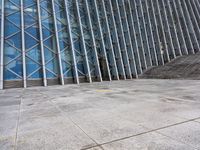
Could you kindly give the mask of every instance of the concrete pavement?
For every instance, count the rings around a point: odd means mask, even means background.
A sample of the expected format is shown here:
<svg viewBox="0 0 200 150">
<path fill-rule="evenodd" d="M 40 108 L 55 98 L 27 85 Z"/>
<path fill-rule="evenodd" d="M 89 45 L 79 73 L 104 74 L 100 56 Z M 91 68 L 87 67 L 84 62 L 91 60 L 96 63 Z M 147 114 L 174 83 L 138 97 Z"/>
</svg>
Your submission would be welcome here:
<svg viewBox="0 0 200 150">
<path fill-rule="evenodd" d="M 12 149 L 19 150 L 76 150 L 80 149 L 99 150 L 171 150 L 200 150 L 200 81 L 194 80 L 150 80 L 142 79 L 140 80 L 134 80 L 107 82 L 100 83 L 45 87 L 38 87 L 23 89 L 12 89 L 0 91 L 0 150 L 8 150 Z"/>
</svg>

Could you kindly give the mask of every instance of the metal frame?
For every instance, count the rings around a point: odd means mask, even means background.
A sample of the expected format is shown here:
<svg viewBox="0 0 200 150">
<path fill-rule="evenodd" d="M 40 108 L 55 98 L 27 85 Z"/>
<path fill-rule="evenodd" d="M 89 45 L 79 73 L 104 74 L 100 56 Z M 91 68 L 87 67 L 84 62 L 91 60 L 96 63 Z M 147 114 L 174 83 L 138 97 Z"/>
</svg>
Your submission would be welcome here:
<svg viewBox="0 0 200 150">
<path fill-rule="evenodd" d="M 104 34 L 109 37 L 107 37 L 108 39 L 107 38 L 108 42 L 108 43 L 110 47 L 106 49 L 108 49 L 111 53 L 111 56 L 113 60 L 110 61 L 113 61 L 112 68 L 113 66 L 114 70 L 112 70 L 115 74 L 115 75 L 113 74 L 112 76 L 116 76 L 116 79 L 119 80 L 119 74 L 117 69 L 117 65 L 116 63 L 114 51 L 112 45 L 111 33 L 109 27 L 108 20 L 107 16 L 106 11 L 104 0 L 102 0 L 102 1 L 101 5 L 103 10 L 102 9 L 103 13 L 104 20 L 101 21 L 105 21 L 104 23 L 108 31 L 108 32 Z M 98 4 L 100 4 L 99 2 Z"/>
<path fill-rule="evenodd" d="M 3 62 L 4 56 L 3 58 L 4 54 L 4 0 L 2 0 L 1 3 L 2 8 L 1 9 L 1 41 L 0 45 L 1 43 L 0 48 L 0 89 L 3 89 L 3 75 L 4 69 Z"/>
<path fill-rule="evenodd" d="M 117 23 L 114 16 L 115 16 L 114 10 L 112 4 L 110 0 L 108 0 L 106 4 L 108 4 L 105 6 L 109 7 L 107 11 L 110 11 L 110 16 L 113 23 L 113 28 L 116 35 L 117 33 L 116 38 L 117 42 L 116 40 L 117 44 L 118 42 L 119 52 L 121 48 L 121 57 L 123 60 L 123 65 L 125 73 L 125 80 L 126 78 L 130 78 L 132 79 L 131 71 L 128 55 L 124 39 L 123 31 L 122 31 L 120 19 L 119 22 L 117 25 Z M 118 24 L 120 25 L 120 29 L 117 28 L 117 26 Z M 122 43 L 119 42 L 120 38 L 122 42 Z"/>
<path fill-rule="evenodd" d="M 141 0 L 141 7 L 142 5 L 144 19 L 146 19 L 146 23 L 145 22 L 147 37 L 149 45 L 150 52 L 152 56 L 152 65 L 154 65 L 158 66 L 158 60 L 156 52 L 155 42 L 153 36 L 152 25 L 150 19 L 149 11 L 147 1 L 145 0 Z M 145 17 L 146 15 L 146 18 Z"/>
<path fill-rule="evenodd" d="M 159 38 L 158 24 L 157 19 L 155 13 L 154 4 L 153 6 L 153 2 L 154 1 L 150 0 L 148 4 L 149 8 L 150 9 L 151 8 L 153 18 L 151 19 L 152 21 L 152 30 L 154 29 L 153 35 L 156 42 L 155 41 L 155 46 L 157 51 L 157 55 L 159 62 L 160 65 L 164 65 L 165 62 L 164 61 L 163 53 L 161 45 L 160 36 Z M 149 9 L 149 12 L 151 11 Z"/>
<path fill-rule="evenodd" d="M 129 0 L 132 12 L 133 15 L 135 19 L 134 21 L 136 29 L 136 33 L 138 36 L 137 40 L 139 40 L 138 43 L 138 48 L 140 52 L 140 56 L 142 61 L 141 65 L 142 63 L 142 70 L 146 70 L 147 68 L 147 63 L 146 59 L 145 54 L 143 43 L 143 39 L 142 39 L 140 26 L 139 21 L 138 13 L 136 5 L 136 1 L 135 0 L 131 1 L 133 0 Z"/>
<path fill-rule="evenodd" d="M 73 60 L 73 65 L 74 67 L 73 70 L 74 68 L 75 80 L 78 85 L 80 83 L 78 73 L 77 65 L 75 53 L 74 48 L 72 36 L 71 26 L 69 17 L 68 6 L 67 0 L 64 0 L 65 6 L 66 19 L 67 21 L 68 27 L 67 25 L 68 29 L 69 36 L 70 42 L 70 48 L 72 52 Z"/>
<path fill-rule="evenodd" d="M 125 6 L 124 0 L 116 0 L 117 4 L 117 10 L 119 11 L 119 15 L 121 19 L 122 24 L 124 28 L 123 29 L 124 34 L 124 38 L 126 42 L 127 52 L 129 56 L 129 60 L 132 76 L 132 77 L 137 78 L 138 78 L 137 70 L 136 66 L 135 57 L 133 51 L 132 42 L 129 28 L 128 23 L 128 22 Z"/>
<path fill-rule="evenodd" d="M 61 85 L 64 85 L 65 84 L 64 81 L 63 71 L 61 57 L 60 49 L 59 40 L 58 34 L 57 23 L 55 11 L 55 7 L 54 0 L 51 0 L 52 8 L 53 14 L 52 12 L 53 16 L 54 24 L 54 28 L 56 40 L 57 53 L 58 57 L 58 61 L 60 74 Z"/>
<path fill-rule="evenodd" d="M 21 14 L 21 31 L 22 45 L 22 63 L 23 67 L 22 65 L 23 71 L 23 87 L 25 88 L 27 87 L 26 72 L 26 54 L 25 45 L 25 41 L 24 26 L 24 11 L 23 0 L 20 0 Z"/>
<path fill-rule="evenodd" d="M 87 52 L 85 43 L 84 38 L 83 27 L 82 29 L 81 19 L 79 18 L 81 18 L 79 10 L 79 5 L 78 7 L 79 3 L 78 5 L 78 0 L 75 0 L 76 11 L 78 19 L 77 19 L 79 24 L 81 39 L 81 41 L 85 57 L 86 64 L 87 70 L 87 79 L 88 77 L 90 84 L 92 82 L 91 73 L 90 72 L 90 68 L 88 60 Z"/>
<path fill-rule="evenodd" d="M 137 58 L 136 61 L 136 65 L 138 74 L 142 74 L 143 70 L 142 69 L 141 62 L 139 54 L 138 43 L 136 37 L 136 32 L 135 30 L 133 16 L 131 10 L 131 6 L 129 0 L 127 0 L 124 2 L 124 6 L 126 4 L 127 7 L 124 9 L 129 12 L 127 14 L 126 12 L 127 18 L 128 21 L 127 21 L 129 28 L 132 42 L 133 52 L 135 54 L 135 58 Z"/>
<path fill-rule="evenodd" d="M 188 29 L 184 13 L 183 12 L 183 8 L 182 10 L 181 4 L 179 0 L 177 0 L 177 3 L 173 1 L 174 4 L 179 14 L 178 15 L 181 19 L 182 17 L 182 25 L 181 25 L 185 36 L 187 47 L 188 53 L 193 54 L 194 54 L 194 49 L 190 34 Z"/>
<path fill-rule="evenodd" d="M 200 20 L 199 22 L 200 14 L 200 10 L 197 9 L 200 9 L 200 6 L 199 8 L 197 4 L 196 6 L 195 0 L 191 0 L 191 4 L 196 18 L 197 22 L 200 28 Z"/>
<path fill-rule="evenodd" d="M 161 47 L 163 46 L 163 49 L 165 49 L 164 54 L 163 52 L 164 59 L 166 62 L 170 62 L 169 51 L 168 42 L 167 44 L 166 34 L 164 30 L 164 27 L 161 14 L 161 9 L 160 11 L 158 0 L 155 0 L 154 4 L 157 10 L 157 15 L 158 19 L 157 24 L 158 22 L 158 26 L 160 26 L 160 31 L 161 29 L 160 34 L 160 38 L 161 40 L 159 41 L 163 42 L 159 44 L 165 44 L 163 45 Z"/>
<path fill-rule="evenodd" d="M 194 29 L 193 24 L 190 17 L 187 5 L 186 5 L 184 0 L 180 1 L 181 0 L 178 0 L 179 4 L 183 7 L 181 7 L 183 10 L 184 16 L 187 21 L 187 22 L 186 24 L 189 31 L 189 32 L 192 42 L 194 49 L 192 52 L 193 54 L 200 49 L 199 43 L 197 39 L 196 34 L 195 35 L 196 31 Z"/>
<path fill-rule="evenodd" d="M 184 5 L 187 10 L 189 16 L 188 16 L 190 19 L 192 25 L 193 23 L 194 38 L 196 39 L 194 39 L 197 43 L 197 48 L 199 49 L 196 49 L 195 53 L 199 51 L 200 51 L 200 26 L 199 26 L 197 21 L 193 10 L 196 10 L 194 9 L 193 9 L 191 4 L 190 1 L 191 0 L 183 0 Z M 187 2 L 187 6 L 186 4 Z"/>
<path fill-rule="evenodd" d="M 181 41 L 181 39 L 179 42 L 179 38 L 182 38 L 183 38 L 182 31 L 181 32 L 181 37 L 180 36 L 178 33 L 177 29 L 175 28 L 177 28 L 173 17 L 172 10 L 170 6 L 170 4 L 168 0 L 166 1 L 164 1 L 164 6 L 166 9 L 166 14 L 168 14 L 169 25 L 171 33 L 173 44 L 174 42 L 174 47 L 176 55 L 177 56 L 182 56 L 181 45 L 185 46 L 184 47 L 185 50 L 186 48 L 186 46 L 185 41 Z"/>
<path fill-rule="evenodd" d="M 113 80 L 112 79 L 110 72 L 110 68 L 108 60 L 107 56 L 108 57 L 106 52 L 105 45 L 103 37 L 103 33 L 100 21 L 99 11 L 98 10 L 96 0 L 91 0 L 95 3 L 92 4 L 94 4 L 94 8 L 95 14 L 97 21 L 97 23 L 96 23 L 99 30 L 100 38 L 99 40 L 102 46 L 103 52 L 102 52 L 106 62 L 106 65 L 108 72 L 109 81 Z"/>
<path fill-rule="evenodd" d="M 199 0 L 196 0 L 196 6 L 199 8 L 197 9 L 199 12 L 200 15 L 200 4 Z"/>
<path fill-rule="evenodd" d="M 145 55 L 146 57 L 147 66 L 150 67 L 152 66 L 152 59 L 150 51 L 149 42 L 149 40 L 147 36 L 146 23 L 144 18 L 144 14 L 142 6 L 141 0 L 135 0 L 135 4 L 137 8 L 136 7 L 138 14 L 138 15 L 140 26 L 141 34 L 143 43 L 144 51 L 146 51 L 145 53 L 147 54 Z"/>
<path fill-rule="evenodd" d="M 98 56 L 96 47 L 95 42 L 94 34 L 92 29 L 92 25 L 91 18 L 88 6 L 88 1 L 87 0 L 83 1 L 85 2 L 86 11 L 88 19 L 89 25 L 89 29 L 91 34 L 92 40 L 92 47 L 93 47 L 96 60 L 96 69 L 98 73 L 97 74 L 99 75 L 99 79 L 101 83 L 102 81 L 102 77 L 100 67 Z"/>
<path fill-rule="evenodd" d="M 38 11 L 37 9 L 38 15 L 38 20 L 39 28 L 40 42 L 41 54 L 42 64 L 43 78 L 43 85 L 46 86 L 47 86 L 47 82 L 46 71 L 45 61 L 44 50 L 43 39 L 42 28 L 41 17 L 40 4 L 40 0 L 37 0 L 37 7 Z"/>
<path fill-rule="evenodd" d="M 172 34 L 170 28 L 168 18 L 168 14 L 166 13 L 166 9 L 165 4 L 163 0 L 160 0 L 159 9 L 160 7 L 160 13 L 162 16 L 163 22 L 162 20 L 163 24 L 163 28 L 165 32 L 165 36 L 167 41 L 168 46 L 168 50 L 169 56 L 171 60 L 176 58 L 176 55 L 174 45 L 172 38 Z"/>
<path fill-rule="evenodd" d="M 179 15 L 176 4 L 174 1 L 167 0 L 168 2 L 168 4 L 171 10 L 174 17 L 173 21 L 174 20 L 177 20 L 177 24 L 176 26 L 179 31 L 179 35 L 182 37 L 178 39 L 180 39 L 180 43 L 183 43 L 181 44 L 182 48 L 181 51 L 183 55 L 188 55 L 188 46 L 186 41 L 187 37 L 186 39 L 184 35 L 183 25 L 182 27 L 181 22 Z"/>
</svg>

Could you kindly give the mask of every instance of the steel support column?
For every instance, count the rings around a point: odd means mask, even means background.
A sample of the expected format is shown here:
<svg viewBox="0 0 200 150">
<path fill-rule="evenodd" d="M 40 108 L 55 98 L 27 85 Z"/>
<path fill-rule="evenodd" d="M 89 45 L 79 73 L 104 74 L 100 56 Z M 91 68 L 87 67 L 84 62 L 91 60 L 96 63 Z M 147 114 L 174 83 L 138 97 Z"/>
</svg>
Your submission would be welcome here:
<svg viewBox="0 0 200 150">
<path fill-rule="evenodd" d="M 105 33 L 105 37 L 106 36 L 108 41 L 107 42 L 109 47 L 106 48 L 108 49 L 111 56 L 110 58 L 110 62 L 112 62 L 112 70 L 114 74 L 111 75 L 118 80 L 119 80 L 119 74 L 117 69 L 117 65 L 116 63 L 114 51 L 112 45 L 111 32 L 109 28 L 108 18 L 107 17 L 105 5 L 104 0 L 103 0 L 97 4 L 101 5 L 102 9 L 101 12 L 102 10 L 103 17 L 105 22 L 102 23 L 104 23 L 107 30 L 107 33 Z"/>
<path fill-rule="evenodd" d="M 140 55 L 140 57 L 142 61 L 141 60 L 142 64 L 141 62 L 142 66 L 142 70 L 146 70 L 147 68 L 147 62 L 146 60 L 144 48 L 143 41 L 141 33 L 141 30 L 139 20 L 138 13 L 136 5 L 136 1 L 134 0 L 128 0 L 130 3 L 132 13 L 134 17 L 133 18 L 135 19 L 134 22 L 136 30 L 136 36 L 137 34 L 136 38 L 138 41 L 138 47 Z"/>
<path fill-rule="evenodd" d="M 45 58 L 44 52 L 43 37 L 42 28 L 41 17 L 40 4 L 40 0 L 37 0 L 37 7 L 38 11 L 37 9 L 38 15 L 38 20 L 39 28 L 40 42 L 41 56 L 42 65 L 43 79 L 43 85 L 46 86 L 47 86 L 47 80 L 46 73 Z"/>
<path fill-rule="evenodd" d="M 153 36 L 152 25 L 150 19 L 149 10 L 148 5 L 146 0 L 141 0 L 142 7 L 143 11 L 144 19 L 145 19 L 145 23 L 147 35 L 147 37 L 149 45 L 150 52 L 152 56 L 152 65 L 154 65 L 158 66 L 158 60 L 156 52 L 156 48 L 155 43 Z"/>
<path fill-rule="evenodd" d="M 128 12 L 126 13 L 128 21 L 127 24 L 128 22 L 128 24 L 131 36 L 133 50 L 135 55 L 136 61 L 136 66 L 138 74 L 142 74 L 143 70 L 142 71 L 141 61 L 139 53 L 137 38 L 134 24 L 133 16 L 131 10 L 131 6 L 129 0 L 126 0 L 125 3 L 126 8 L 124 9 Z"/>
<path fill-rule="evenodd" d="M 170 61 L 169 52 L 169 48 L 166 37 L 166 34 L 164 30 L 163 20 L 161 19 L 163 19 L 161 15 L 161 11 L 159 5 L 159 1 L 157 0 L 155 0 L 154 5 L 156 9 L 157 15 L 158 21 L 157 21 L 159 26 L 160 32 L 160 38 L 162 43 L 160 43 L 163 50 L 163 54 L 164 56 L 165 62 L 169 62 Z"/>
<path fill-rule="evenodd" d="M 167 42 L 168 46 L 168 50 L 169 56 L 171 60 L 176 58 L 176 55 L 174 45 L 172 38 L 172 36 L 168 20 L 168 14 L 166 13 L 166 9 L 165 4 L 163 0 L 158 1 L 161 3 L 159 3 L 160 11 L 163 21 L 162 20 L 163 24 L 163 28 L 165 32 Z"/>
<path fill-rule="evenodd" d="M 77 63 L 75 54 L 73 42 L 72 35 L 70 20 L 70 16 L 68 10 L 68 5 L 67 0 L 64 0 L 65 6 L 66 19 L 67 23 L 68 30 L 70 42 L 70 48 L 72 52 L 73 62 L 73 72 L 75 76 L 74 79 L 75 77 L 75 81 L 78 85 L 79 83 L 79 78 L 78 74 Z"/>
<path fill-rule="evenodd" d="M 147 36 L 146 23 L 144 18 L 144 14 L 143 12 L 141 0 L 135 0 L 136 10 L 137 8 L 138 16 L 139 20 L 138 20 L 140 24 L 140 27 L 142 39 L 144 49 L 146 58 L 147 66 L 150 67 L 152 66 L 152 59 L 150 51 L 149 42 L 149 40 Z"/>
<path fill-rule="evenodd" d="M 183 43 L 183 47 L 184 45 L 185 44 L 181 41 L 179 44 L 179 38 L 181 38 L 178 34 L 176 27 L 176 26 L 173 16 L 171 7 L 168 5 L 170 5 L 168 0 L 164 1 L 164 6 L 166 10 L 166 14 L 168 15 L 167 18 L 169 22 L 169 26 L 171 34 L 171 36 L 174 46 L 176 56 L 182 56 L 181 46 L 180 43 Z"/>
<path fill-rule="evenodd" d="M 0 89 L 3 89 L 3 76 L 4 68 L 3 64 L 4 58 L 4 7 L 5 9 L 4 4 L 4 0 L 1 0 L 1 32 L 0 30 L 1 35 L 0 48 Z"/>
<path fill-rule="evenodd" d="M 25 43 L 24 24 L 24 4 L 23 0 L 20 0 L 20 7 L 21 15 L 20 13 L 21 17 L 21 38 L 22 44 L 21 42 L 22 46 L 22 61 L 23 75 L 23 87 L 25 88 L 27 87 L 26 72 L 26 56 Z"/>
<path fill-rule="evenodd" d="M 109 0 L 105 3 L 106 5 L 104 6 L 108 6 L 107 11 L 109 11 L 110 15 L 108 16 L 110 16 L 113 23 L 113 27 L 110 28 L 113 28 L 115 33 L 117 34 L 116 37 L 117 42 L 119 47 L 119 52 L 121 48 L 121 56 L 122 56 L 125 74 L 126 74 L 125 79 L 128 78 L 132 78 L 130 66 L 128 55 L 124 39 L 123 32 L 120 26 L 120 30 L 118 27 L 121 25 L 120 19 L 119 22 L 116 22 L 115 17 L 114 9 L 110 0 Z M 118 24 L 119 26 L 117 26 Z M 120 42 L 121 40 L 121 44 Z"/>
<path fill-rule="evenodd" d="M 188 13 L 189 13 L 188 16 L 191 22 L 191 23 L 193 26 L 195 39 L 197 43 L 198 47 L 195 52 L 196 52 L 200 51 L 200 26 L 199 26 L 194 13 L 195 8 L 193 8 L 190 1 L 192 0 L 183 0 L 185 8 L 186 8 Z M 200 18 L 199 19 L 200 21 Z"/>
<path fill-rule="evenodd" d="M 92 29 L 92 25 L 91 18 L 88 5 L 88 0 L 83 1 L 85 2 L 86 12 L 88 19 L 89 25 L 89 29 L 91 34 L 92 42 L 92 46 L 94 50 L 95 58 L 96 62 L 96 66 L 95 66 L 98 73 L 97 72 L 98 75 L 98 79 L 99 77 L 100 82 L 102 82 L 102 77 L 100 67 L 98 56 L 96 47 L 95 42 L 94 34 Z"/>
<path fill-rule="evenodd" d="M 188 43 L 187 40 L 188 39 L 189 41 L 188 37 L 187 39 L 184 33 L 184 29 L 182 25 L 181 26 L 181 22 L 177 8 L 176 3 L 174 3 L 174 1 L 167 0 L 168 2 L 169 8 L 171 9 L 173 16 L 173 20 L 176 20 L 176 27 L 178 31 L 180 36 L 179 38 L 182 48 L 181 46 L 181 51 L 183 55 L 187 55 L 188 53 L 188 44 L 189 44 L 190 47 L 190 42 Z"/>
<path fill-rule="evenodd" d="M 198 12 L 198 10 L 200 7 L 199 8 L 198 7 L 195 2 L 195 0 L 191 0 L 191 4 L 196 18 L 197 22 L 200 28 L 200 18 L 199 20 L 200 16 L 200 10 Z"/>
<path fill-rule="evenodd" d="M 81 21 L 81 16 L 79 10 L 79 5 L 78 0 L 75 0 L 76 11 L 77 15 L 78 18 L 77 18 L 79 25 L 80 30 L 81 42 L 85 57 L 85 59 L 87 70 L 87 81 L 88 79 L 91 84 L 92 81 L 91 74 L 90 70 L 91 72 L 88 60 L 88 57 L 86 47 L 84 39 L 84 35 Z"/>
<path fill-rule="evenodd" d="M 176 17 L 179 17 L 181 21 L 182 24 L 181 25 L 184 33 L 187 46 L 188 53 L 193 54 L 194 54 L 194 49 L 193 44 L 191 38 L 191 36 L 188 29 L 187 24 L 184 13 L 183 14 L 183 10 L 181 4 L 179 0 L 176 1 L 178 2 L 174 2 L 174 0 L 172 0 L 175 6 L 175 10 L 176 8 L 178 12 L 178 16 Z"/>
<path fill-rule="evenodd" d="M 60 71 L 59 76 L 60 74 L 59 78 L 60 76 L 61 85 L 64 85 L 64 81 L 63 70 L 61 56 L 60 48 L 59 41 L 58 33 L 57 24 L 56 16 L 55 11 L 55 6 L 54 2 L 55 4 L 54 0 L 51 0 L 53 14 L 52 12 L 53 16 L 54 26 L 54 28 L 56 40 L 56 45 L 57 51 L 58 59 L 59 73 Z"/>
<path fill-rule="evenodd" d="M 110 67 L 109 65 L 108 58 L 105 45 L 104 41 L 102 28 L 101 26 L 99 13 L 97 5 L 96 0 L 91 0 L 95 3 L 92 4 L 94 4 L 94 8 L 95 14 L 97 21 L 96 25 L 97 25 L 99 31 L 100 37 L 99 42 L 100 40 L 102 50 L 104 51 L 102 52 L 105 60 L 106 61 L 106 65 L 108 72 L 108 77 L 110 82 L 112 79 L 110 71 Z"/>
<path fill-rule="evenodd" d="M 126 12 L 124 0 L 116 0 L 117 7 L 119 11 L 119 15 L 121 19 L 122 24 L 123 26 L 124 38 L 126 42 L 127 52 L 129 56 L 129 60 L 132 76 L 132 77 L 137 78 L 138 78 L 137 70 L 136 65 L 135 58 L 133 50 L 132 42 L 129 28 L 128 23 L 127 14 Z"/>
<path fill-rule="evenodd" d="M 151 16 L 152 18 L 150 20 L 152 24 L 152 28 L 153 36 L 155 41 L 155 45 L 157 53 L 158 63 L 160 65 L 164 65 L 164 60 L 163 53 L 161 45 L 160 36 L 159 38 L 158 24 L 157 19 L 155 13 L 154 4 L 153 6 L 153 1 L 151 0 L 149 0 L 147 5 L 148 5 L 149 10 L 149 14 L 151 12 L 150 18 Z"/>
</svg>

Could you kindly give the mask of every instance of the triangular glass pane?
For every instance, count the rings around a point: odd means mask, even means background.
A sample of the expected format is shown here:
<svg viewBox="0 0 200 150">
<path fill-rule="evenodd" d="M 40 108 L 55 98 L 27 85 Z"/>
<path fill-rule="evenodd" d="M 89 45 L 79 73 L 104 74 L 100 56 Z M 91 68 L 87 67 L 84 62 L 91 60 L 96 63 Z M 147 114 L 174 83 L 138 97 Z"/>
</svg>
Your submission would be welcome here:
<svg viewBox="0 0 200 150">
<path fill-rule="evenodd" d="M 25 30 L 27 32 L 35 38 L 39 40 L 39 32 L 37 24 L 35 25 L 30 27 Z"/>
<path fill-rule="evenodd" d="M 23 72 L 22 69 L 22 58 L 21 57 L 13 61 L 7 65 L 6 64 L 6 68 L 8 68 L 17 74 L 22 77 Z"/>
<path fill-rule="evenodd" d="M 6 13 L 5 14 L 6 16 L 17 11 L 19 11 L 19 7 L 16 7 L 18 6 L 14 4 L 7 0 L 6 2 L 5 0 L 5 11 Z M 17 1 L 18 0 L 16 0 L 16 1 Z"/>
<path fill-rule="evenodd" d="M 28 49 L 32 47 L 37 44 L 38 44 L 38 41 L 37 41 L 26 33 L 25 34 L 25 45 L 26 49 Z"/>
<path fill-rule="evenodd" d="M 36 3 L 35 0 L 24 0 L 24 6 L 27 7 Z"/>
<path fill-rule="evenodd" d="M 45 45 L 51 49 L 52 51 L 56 52 L 56 41 L 54 36 L 52 37 L 51 37 L 48 39 L 44 41 L 44 45 Z"/>
<path fill-rule="evenodd" d="M 43 78 L 42 73 L 43 75 L 42 70 L 43 69 L 39 69 L 39 70 L 32 74 L 29 78 L 35 79 L 39 79 Z"/>
<path fill-rule="evenodd" d="M 47 70 L 46 73 L 47 78 L 56 78 L 57 76 Z"/>
<path fill-rule="evenodd" d="M 19 7 L 20 7 L 20 0 L 10 0 L 10 1 Z"/>
<path fill-rule="evenodd" d="M 17 50 L 6 43 L 5 42 L 4 49 L 4 64 L 6 64 L 15 58 L 21 55 L 21 53 Z"/>
<path fill-rule="evenodd" d="M 48 49 L 46 48 L 44 49 L 45 57 L 46 62 L 47 62 L 54 57 L 55 57 L 55 54 Z"/>
<path fill-rule="evenodd" d="M 29 7 L 24 9 L 25 13 L 26 13 L 30 16 L 35 19 L 37 19 L 38 15 L 37 14 L 37 6 L 35 5 L 33 5 Z"/>
<path fill-rule="evenodd" d="M 41 47 L 37 46 L 27 52 L 26 55 L 28 56 L 35 61 L 39 63 L 41 62 L 41 59 L 40 48 Z"/>
<path fill-rule="evenodd" d="M 5 23 L 6 28 L 5 29 L 5 37 L 7 37 L 19 31 L 20 31 L 20 29 L 10 22 L 6 20 Z"/>
<path fill-rule="evenodd" d="M 7 40 L 10 44 L 19 49 L 21 49 L 22 42 L 21 39 L 21 33 L 20 32 L 14 35 L 8 39 Z"/>
<path fill-rule="evenodd" d="M 16 12 L 16 13 L 10 15 L 6 17 L 8 19 L 14 23 L 17 27 L 20 27 L 21 25 L 20 12 Z"/>
<path fill-rule="evenodd" d="M 29 75 L 35 71 L 40 68 L 40 65 L 31 60 L 32 59 L 26 58 L 26 69 L 27 75 Z"/>
<path fill-rule="evenodd" d="M 22 79 L 19 77 L 18 76 L 7 69 L 5 67 L 4 72 L 4 80 L 9 80 Z"/>
</svg>

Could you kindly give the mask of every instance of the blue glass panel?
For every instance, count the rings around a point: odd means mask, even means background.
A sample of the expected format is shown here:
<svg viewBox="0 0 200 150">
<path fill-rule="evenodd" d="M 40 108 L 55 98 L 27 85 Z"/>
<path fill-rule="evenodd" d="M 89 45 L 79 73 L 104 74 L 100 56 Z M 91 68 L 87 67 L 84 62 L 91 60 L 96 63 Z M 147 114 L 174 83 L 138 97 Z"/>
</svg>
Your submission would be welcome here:
<svg viewBox="0 0 200 150">
<path fill-rule="evenodd" d="M 39 70 L 30 76 L 30 78 L 35 79 L 39 79 L 40 77 L 40 80 L 43 76 L 42 75 L 42 69 Z"/>
<path fill-rule="evenodd" d="M 13 24 L 7 21 L 5 21 L 5 27 L 6 25 L 5 32 L 5 37 L 7 37 L 19 31 L 19 28 L 17 27 Z"/>
<path fill-rule="evenodd" d="M 19 79 L 21 76 L 22 78 L 22 61 L 21 57 L 19 58 L 18 59 L 11 62 L 5 67 L 5 77 L 3 77 L 7 80 L 12 79 L 17 79 L 15 78 Z M 19 77 L 16 76 L 16 74 L 19 76 Z M 7 57 L 3 58 L 6 59 L 6 58 Z M 13 72 L 15 73 L 12 73 Z"/>
<path fill-rule="evenodd" d="M 17 12 L 13 14 L 6 17 L 7 19 L 13 22 L 16 26 L 20 27 L 21 23 L 20 14 L 20 12 Z"/>
<path fill-rule="evenodd" d="M 32 47 L 38 43 L 39 42 L 34 39 L 34 38 L 27 34 L 25 34 L 25 43 L 26 49 L 28 49 Z"/>
<path fill-rule="evenodd" d="M 35 71 L 40 68 L 40 65 L 31 60 L 32 59 L 27 58 L 26 61 L 26 66 L 27 70 L 26 68 L 27 74 L 27 75 L 31 74 Z"/>
<path fill-rule="evenodd" d="M 10 44 L 19 49 L 21 49 L 21 43 L 22 45 L 21 38 L 21 33 L 20 32 L 18 33 L 17 34 L 13 36 L 6 40 L 10 43 Z"/>
<path fill-rule="evenodd" d="M 33 0 L 24 0 L 24 6 L 26 7 L 31 5 L 35 3 L 35 1 Z"/>
<path fill-rule="evenodd" d="M 35 38 L 39 40 L 39 30 L 38 25 L 34 25 L 34 26 L 27 28 L 26 31 L 27 32 Z"/>
<path fill-rule="evenodd" d="M 5 42 L 4 49 L 4 54 L 6 59 L 4 60 L 4 64 L 6 64 L 12 60 L 13 59 L 19 56 L 21 56 L 21 52 L 17 50 L 13 47 L 9 45 L 6 43 Z"/>
<path fill-rule="evenodd" d="M 36 47 L 35 47 L 27 52 L 26 51 L 27 56 L 32 57 L 30 58 L 37 62 L 40 63 L 41 61 L 40 47 L 38 46 Z"/>
</svg>

